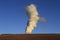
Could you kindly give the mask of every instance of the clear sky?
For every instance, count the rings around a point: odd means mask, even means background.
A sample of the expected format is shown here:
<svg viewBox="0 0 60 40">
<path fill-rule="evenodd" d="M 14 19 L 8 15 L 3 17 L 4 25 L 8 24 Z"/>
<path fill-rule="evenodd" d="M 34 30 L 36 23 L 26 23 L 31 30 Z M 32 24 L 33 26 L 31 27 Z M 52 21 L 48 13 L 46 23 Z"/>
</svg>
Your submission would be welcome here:
<svg viewBox="0 0 60 40">
<path fill-rule="evenodd" d="M 46 18 L 47 22 L 45 24 L 42 22 L 38 22 L 38 24 L 36 28 L 34 29 L 32 33 L 36 33 L 41 34 L 39 33 L 43 34 L 41 33 L 48 33 L 46 34 L 51 33 L 60 33 L 60 0 L 0 0 L 0 34 L 11 34 L 9 33 L 14 34 L 24 34 L 25 33 L 25 29 L 27 25 L 27 21 L 28 19 L 26 15 L 25 8 L 27 6 L 30 4 L 32 4 L 32 3 L 36 5 L 39 13 L 39 16 L 42 17 Z"/>
</svg>

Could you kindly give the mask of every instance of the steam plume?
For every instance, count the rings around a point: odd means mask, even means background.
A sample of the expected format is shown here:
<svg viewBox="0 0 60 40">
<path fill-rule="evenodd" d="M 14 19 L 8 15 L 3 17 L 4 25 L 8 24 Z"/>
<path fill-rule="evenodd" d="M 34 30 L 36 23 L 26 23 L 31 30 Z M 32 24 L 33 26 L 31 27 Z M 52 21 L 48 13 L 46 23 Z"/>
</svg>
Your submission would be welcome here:
<svg viewBox="0 0 60 40">
<path fill-rule="evenodd" d="M 38 15 L 37 9 L 35 5 L 33 4 L 32 4 L 26 7 L 26 9 L 27 15 L 29 19 L 27 24 L 26 33 L 27 34 L 31 34 L 35 27 L 36 27 L 37 23 L 40 19 L 40 17 Z"/>
<path fill-rule="evenodd" d="M 37 23 L 39 19 L 37 9 L 36 11 L 36 6 L 33 4 L 32 4 L 28 6 L 27 7 L 26 9 L 27 15 L 29 18 L 26 30 L 26 34 L 30 34 L 34 28 L 35 28 Z"/>
</svg>

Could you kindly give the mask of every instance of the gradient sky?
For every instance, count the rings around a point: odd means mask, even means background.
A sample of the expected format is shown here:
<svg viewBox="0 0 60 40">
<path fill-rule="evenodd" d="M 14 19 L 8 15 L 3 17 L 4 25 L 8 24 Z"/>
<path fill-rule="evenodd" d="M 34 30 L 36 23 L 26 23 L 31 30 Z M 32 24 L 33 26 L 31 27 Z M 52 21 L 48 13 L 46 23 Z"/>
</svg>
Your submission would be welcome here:
<svg viewBox="0 0 60 40">
<path fill-rule="evenodd" d="M 34 29 L 32 33 L 39 33 L 37 34 L 44 33 L 42 34 L 47 33 L 47 34 L 50 33 L 56 33 L 60 34 L 60 0 L 0 0 L 0 34 L 11 34 L 9 33 L 14 34 L 24 34 L 25 33 L 25 29 L 27 25 L 27 21 L 28 19 L 26 15 L 25 8 L 27 6 L 30 4 L 32 4 L 32 3 L 36 5 L 39 13 L 39 16 L 42 17 L 46 18 L 47 22 L 46 23 L 40 22 L 42 21 L 38 22 L 38 23 L 37 27 Z"/>
</svg>

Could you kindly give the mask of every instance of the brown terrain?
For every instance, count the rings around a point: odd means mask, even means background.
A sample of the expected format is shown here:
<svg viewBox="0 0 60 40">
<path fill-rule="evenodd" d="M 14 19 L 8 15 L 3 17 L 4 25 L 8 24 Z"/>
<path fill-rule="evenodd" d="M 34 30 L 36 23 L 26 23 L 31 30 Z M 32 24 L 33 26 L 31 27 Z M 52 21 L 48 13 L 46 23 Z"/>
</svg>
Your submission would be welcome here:
<svg viewBox="0 0 60 40">
<path fill-rule="evenodd" d="M 0 40 L 60 40 L 60 34 L 1 34 L 0 36 Z"/>
</svg>

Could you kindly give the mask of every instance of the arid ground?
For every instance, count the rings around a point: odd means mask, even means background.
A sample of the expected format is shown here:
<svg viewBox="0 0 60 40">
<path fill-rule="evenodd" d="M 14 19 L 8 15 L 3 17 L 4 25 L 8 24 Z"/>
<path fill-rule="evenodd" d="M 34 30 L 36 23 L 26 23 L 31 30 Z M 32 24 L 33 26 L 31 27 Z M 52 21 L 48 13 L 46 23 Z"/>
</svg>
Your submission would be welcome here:
<svg viewBox="0 0 60 40">
<path fill-rule="evenodd" d="M 60 34 L 1 34 L 0 36 L 0 40 L 60 40 Z"/>
</svg>

